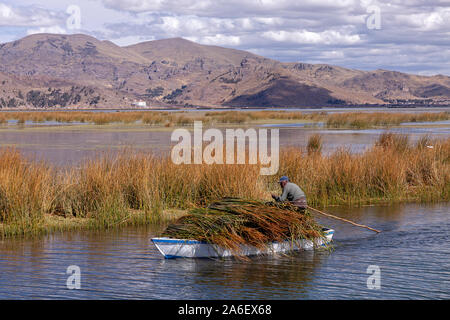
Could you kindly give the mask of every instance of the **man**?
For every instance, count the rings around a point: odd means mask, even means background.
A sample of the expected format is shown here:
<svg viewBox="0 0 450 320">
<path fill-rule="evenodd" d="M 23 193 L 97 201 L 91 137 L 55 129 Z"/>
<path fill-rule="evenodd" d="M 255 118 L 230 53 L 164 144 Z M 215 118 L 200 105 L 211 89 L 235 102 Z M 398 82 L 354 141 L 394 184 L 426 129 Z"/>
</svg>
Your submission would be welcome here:
<svg viewBox="0 0 450 320">
<path fill-rule="evenodd" d="M 279 196 L 272 194 L 273 199 L 278 202 L 285 202 L 287 201 L 298 208 L 301 212 L 302 211 L 306 210 L 307 206 L 307 202 L 305 194 L 299 186 L 293 183 L 289 182 L 289 178 L 285 176 L 280 178 L 279 183 L 283 191 L 281 196 Z"/>
</svg>

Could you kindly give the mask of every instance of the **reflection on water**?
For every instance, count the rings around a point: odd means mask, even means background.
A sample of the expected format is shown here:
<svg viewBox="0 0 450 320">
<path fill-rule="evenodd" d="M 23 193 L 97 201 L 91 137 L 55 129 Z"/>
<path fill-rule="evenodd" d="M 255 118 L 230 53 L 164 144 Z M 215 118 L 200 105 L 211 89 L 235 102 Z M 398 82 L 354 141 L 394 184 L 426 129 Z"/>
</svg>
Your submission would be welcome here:
<svg viewBox="0 0 450 320">
<path fill-rule="evenodd" d="M 419 139 L 424 136 L 428 136 L 434 139 L 443 139 L 450 138 L 450 127 L 419 128 L 411 127 L 384 129 L 370 129 L 362 130 L 340 129 L 302 128 L 280 128 L 280 145 L 285 146 L 306 147 L 309 137 L 313 134 L 318 134 L 322 135 L 323 145 L 323 152 L 330 153 L 340 148 L 346 148 L 353 152 L 362 152 L 373 145 L 378 139 L 380 135 L 386 132 L 390 132 L 408 135 L 411 143 L 415 143 Z"/>
<path fill-rule="evenodd" d="M 175 143 L 171 142 L 172 130 L 155 131 L 139 126 L 135 128 L 127 127 L 116 129 L 106 127 L 95 130 L 85 130 L 78 128 L 66 128 L 62 130 L 43 129 L 35 130 L 0 130 L 0 146 L 14 146 L 28 156 L 34 158 L 47 160 L 58 165 L 64 165 L 79 164 L 83 159 L 95 157 L 101 152 L 116 152 L 131 147 L 136 150 L 161 154 L 168 154 Z M 413 142 L 426 135 L 441 139 L 450 137 L 450 126 L 438 127 L 414 127 L 407 126 L 400 128 L 393 128 L 389 130 L 378 129 L 356 130 L 335 130 L 320 128 L 299 128 L 280 127 L 280 147 L 289 146 L 306 147 L 309 136 L 319 132 L 323 137 L 323 151 L 328 154 L 339 148 L 347 148 L 353 152 L 361 152 L 374 143 L 382 133 L 388 131 L 396 133 L 407 134 Z"/>
<path fill-rule="evenodd" d="M 116 152 L 131 147 L 137 150 L 160 152 L 163 150 L 169 150 L 171 132 L 138 130 L 134 131 L 119 130 L 117 131 L 105 129 L 99 130 L 94 130 L 66 129 L 68 130 L 28 131 L 30 130 L 16 131 L 0 130 L 0 146 L 14 146 L 19 150 L 29 157 L 46 160 L 59 165 L 66 165 L 77 164 L 86 158 L 97 156 L 100 152 Z"/>
<path fill-rule="evenodd" d="M 428 205 L 401 205 L 390 207 L 379 206 L 356 208 L 329 208 L 330 212 L 384 230 L 380 235 L 337 221 L 319 218 L 324 225 L 331 226 L 336 230 L 333 252 L 325 251 L 302 252 L 288 256 L 253 257 L 250 261 L 228 260 L 190 259 L 165 260 L 148 240 L 159 232 L 158 228 L 131 228 L 101 232 L 79 232 L 53 235 L 33 240 L 25 239 L 4 240 L 0 242 L 0 298 L 11 298 L 120 299 L 295 299 L 427 298 L 450 299 L 450 251 L 449 214 L 450 204 Z M 68 290 L 65 285 L 67 279 L 66 270 L 69 265 L 78 265 L 81 269 L 81 290 Z M 366 284 L 368 275 L 366 271 L 369 265 L 378 265 L 381 269 L 381 291 L 368 290 Z"/>
</svg>

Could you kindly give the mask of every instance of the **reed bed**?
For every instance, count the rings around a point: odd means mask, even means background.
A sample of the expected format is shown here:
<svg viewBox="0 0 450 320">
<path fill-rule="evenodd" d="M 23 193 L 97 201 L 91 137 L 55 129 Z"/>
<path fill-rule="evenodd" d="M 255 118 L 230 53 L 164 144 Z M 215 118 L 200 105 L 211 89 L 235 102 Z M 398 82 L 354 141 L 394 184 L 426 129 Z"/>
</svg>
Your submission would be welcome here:
<svg viewBox="0 0 450 320">
<path fill-rule="evenodd" d="M 346 205 L 409 201 L 423 202 L 432 201 L 450 201 L 450 139 L 439 141 L 428 141 L 429 145 L 425 148 L 419 143 L 412 145 L 405 136 L 387 133 L 381 136 L 375 145 L 362 154 L 354 154 L 346 149 L 341 149 L 328 156 L 324 156 L 316 153 L 310 155 L 298 149 L 290 149 L 281 153 L 280 164 L 280 173 L 287 175 L 302 187 L 308 196 L 308 200 L 310 204 L 322 206 L 331 205 Z"/>
<path fill-rule="evenodd" d="M 201 113 L 203 112 L 187 112 L 183 111 L 173 112 L 151 111 L 107 112 L 73 111 L 68 112 L 60 111 L 48 111 L 46 112 L 0 112 L 0 124 L 5 124 L 9 120 L 17 120 L 17 125 L 23 125 L 28 121 L 35 123 L 41 123 L 47 121 L 52 121 L 60 123 L 90 123 L 98 125 L 115 124 L 128 124 L 141 123 L 153 126 L 164 126 L 168 127 L 193 125 L 193 121 L 201 121 L 205 124 L 243 124 L 266 121 L 309 121 L 313 123 L 323 123 L 330 128 L 347 128 L 362 129 L 372 127 L 387 127 L 399 125 L 404 122 L 432 122 L 450 119 L 450 112 L 434 113 L 430 112 L 414 113 L 360 112 L 336 113 L 312 113 L 281 111 L 220 111 Z"/>
<path fill-rule="evenodd" d="M 236 256 L 241 256 L 243 245 L 250 245 L 263 250 L 272 242 L 290 240 L 294 246 L 298 240 L 305 239 L 312 240 L 324 237 L 322 229 L 309 214 L 301 213 L 291 206 L 273 203 L 265 203 L 260 201 L 241 199 L 226 198 L 211 203 L 208 207 L 192 209 L 189 213 L 168 226 L 164 232 L 163 236 L 181 239 L 192 239 L 216 245 L 229 250 Z"/>
<path fill-rule="evenodd" d="M 309 155 L 316 153 L 320 153 L 322 150 L 323 143 L 322 139 L 322 135 L 318 134 L 314 134 L 309 137 L 306 148 Z"/>
<path fill-rule="evenodd" d="M 402 123 L 431 122 L 450 120 L 450 112 L 445 112 L 433 113 L 429 112 L 419 113 L 390 113 L 374 112 L 372 113 L 354 112 L 344 113 L 329 114 L 326 118 L 326 126 L 330 128 L 347 128 L 362 129 L 372 127 L 383 127 L 396 126 Z"/>
<path fill-rule="evenodd" d="M 250 123 L 255 121 L 266 120 L 304 120 L 317 121 L 322 120 L 326 113 L 307 113 L 299 112 L 277 111 L 250 111 L 246 112 L 238 111 L 226 111 L 224 112 L 209 112 L 205 113 L 205 118 L 210 118 L 214 121 L 220 123 L 235 123 L 239 124 L 246 123 Z"/>
<path fill-rule="evenodd" d="M 19 153 L 12 149 L 2 149 L 0 152 L 0 223 L 7 225 L 12 225 L 16 226 L 25 233 L 33 233 L 35 226 L 40 224 L 43 220 L 45 213 L 50 211 L 54 189 L 55 188 L 50 168 L 41 162 L 26 162 Z"/>
<path fill-rule="evenodd" d="M 215 199 L 230 197 L 249 199 L 270 199 L 270 193 L 279 191 L 275 177 L 260 176 L 260 165 L 174 165 L 169 157 L 157 157 L 147 154 L 134 153 L 129 150 L 113 155 L 103 155 L 84 163 L 78 167 L 61 169 L 39 162 L 28 160 L 14 149 L 0 149 L 0 235 L 31 234 L 45 228 L 46 217 L 86 220 L 92 227 L 105 228 L 132 223 L 150 223 L 164 220 L 164 213 L 166 209 L 186 210 L 203 206 Z M 311 152 L 297 148 L 281 149 L 279 175 L 287 175 L 306 192 L 309 204 L 318 206 L 337 205 L 357 205 L 381 202 L 433 202 L 450 200 L 450 140 L 433 140 L 426 136 L 413 145 L 406 137 L 387 133 L 381 136 L 377 143 L 362 154 L 354 154 L 344 148 L 326 156 L 319 151 Z"/>
</svg>

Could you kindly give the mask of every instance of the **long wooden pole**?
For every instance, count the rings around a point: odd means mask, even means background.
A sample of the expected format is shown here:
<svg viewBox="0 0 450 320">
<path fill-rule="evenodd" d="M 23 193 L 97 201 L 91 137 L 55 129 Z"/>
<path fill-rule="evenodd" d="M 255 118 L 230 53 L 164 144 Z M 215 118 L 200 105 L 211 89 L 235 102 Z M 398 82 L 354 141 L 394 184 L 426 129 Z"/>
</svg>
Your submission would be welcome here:
<svg viewBox="0 0 450 320">
<path fill-rule="evenodd" d="M 329 217 L 346 222 L 359 227 L 368 229 L 375 232 L 380 233 L 381 231 L 375 229 L 367 226 L 365 225 L 358 224 L 352 221 L 342 218 L 326 213 L 314 208 L 307 206 L 307 208 L 312 210 L 316 212 L 326 216 Z"/>
</svg>

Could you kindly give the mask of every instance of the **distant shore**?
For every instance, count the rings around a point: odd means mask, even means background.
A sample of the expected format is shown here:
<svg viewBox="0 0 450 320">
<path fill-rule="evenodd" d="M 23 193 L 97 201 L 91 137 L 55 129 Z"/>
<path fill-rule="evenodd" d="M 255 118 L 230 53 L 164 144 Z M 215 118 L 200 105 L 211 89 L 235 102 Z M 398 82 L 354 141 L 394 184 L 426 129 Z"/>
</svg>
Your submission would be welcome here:
<svg viewBox="0 0 450 320">
<path fill-rule="evenodd" d="M 383 110 L 374 111 L 368 110 L 358 112 L 347 110 L 341 110 L 337 112 L 332 112 L 327 110 L 316 112 L 281 110 L 200 110 L 193 112 L 176 110 L 172 112 L 167 111 L 134 111 L 136 110 L 110 112 L 76 111 L 69 112 L 65 111 L 15 112 L 0 112 L 0 125 L 6 125 L 15 124 L 19 126 L 25 126 L 26 122 L 37 123 L 54 122 L 62 124 L 67 123 L 90 123 L 98 125 L 103 125 L 116 123 L 131 124 L 139 123 L 150 126 L 158 127 L 192 126 L 195 121 L 200 121 L 209 126 L 225 124 L 230 125 L 255 124 L 285 122 L 308 122 L 312 125 L 318 125 L 330 128 L 348 128 L 359 129 L 380 127 L 384 128 L 401 125 L 403 123 L 412 123 L 446 121 L 450 120 L 450 109 L 436 109 L 434 113 L 427 110 L 421 110 L 424 112 L 387 112 Z"/>
<path fill-rule="evenodd" d="M 300 107 L 268 107 L 264 106 L 258 107 L 244 107 L 222 106 L 191 106 L 187 107 L 183 106 L 149 107 L 118 107 L 114 108 L 110 107 L 106 108 L 96 108 L 88 107 L 84 108 L 80 107 L 65 107 L 43 108 L 23 108 L 19 107 L 15 108 L 0 108 L 0 112 L 12 112 L 16 111 L 33 112 L 58 111 L 62 112 L 67 111 L 93 111 L 91 112 L 100 111 L 175 111 L 216 110 L 220 111 L 237 110 L 306 110 L 321 110 L 325 109 L 329 110 L 350 109 L 401 109 L 416 109 L 418 108 L 429 109 L 450 108 L 450 104 L 371 104 L 364 105 L 335 105 Z"/>
</svg>

